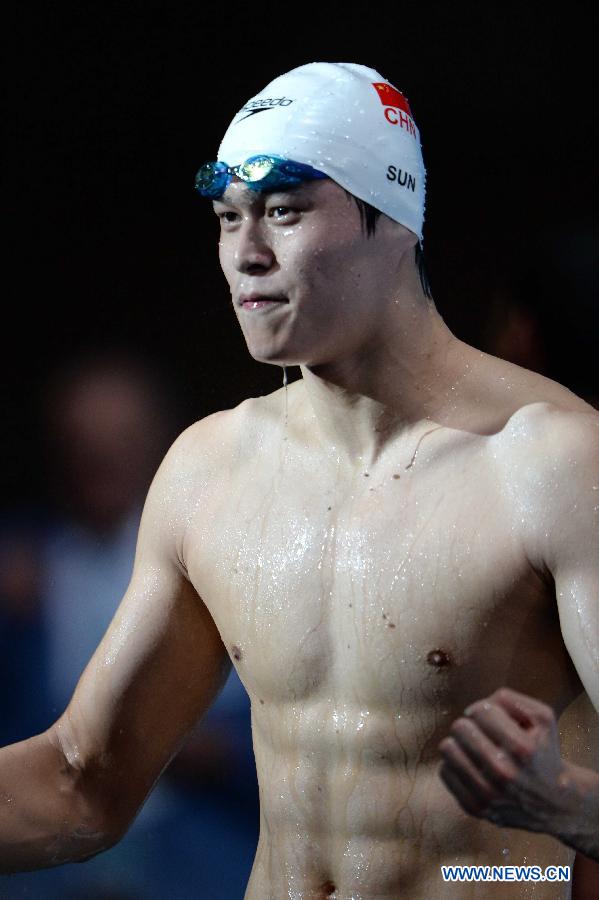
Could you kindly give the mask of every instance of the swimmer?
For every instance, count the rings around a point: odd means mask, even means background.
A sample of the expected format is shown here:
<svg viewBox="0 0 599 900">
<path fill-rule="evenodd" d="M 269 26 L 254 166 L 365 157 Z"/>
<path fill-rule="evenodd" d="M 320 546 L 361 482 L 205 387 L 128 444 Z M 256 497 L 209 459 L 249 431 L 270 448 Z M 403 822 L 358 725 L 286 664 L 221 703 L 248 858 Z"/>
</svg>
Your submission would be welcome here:
<svg viewBox="0 0 599 900">
<path fill-rule="evenodd" d="M 426 180 L 418 132 L 407 99 L 377 71 L 353 64 L 313 63 L 277 78 L 235 114 L 214 161 L 200 167 L 195 187 L 212 204 L 220 225 L 220 261 L 250 354 L 261 363 L 301 367 L 301 380 L 196 422 L 180 436 L 166 456 L 147 495 L 131 583 L 109 629 L 84 672 L 66 711 L 47 732 L 0 751 L 0 857 L 3 872 L 55 865 L 92 856 L 119 841 L 162 771 L 219 691 L 232 664 L 249 692 L 260 795 L 260 837 L 245 900 L 372 900 L 511 897 L 569 898 L 569 883 L 444 884 L 441 864 L 572 866 L 575 850 L 599 861 L 599 772 L 572 760 L 558 742 L 557 719 L 584 691 L 599 710 L 598 416 L 591 407 L 558 383 L 468 346 L 449 330 L 433 302 L 421 250 Z"/>
</svg>

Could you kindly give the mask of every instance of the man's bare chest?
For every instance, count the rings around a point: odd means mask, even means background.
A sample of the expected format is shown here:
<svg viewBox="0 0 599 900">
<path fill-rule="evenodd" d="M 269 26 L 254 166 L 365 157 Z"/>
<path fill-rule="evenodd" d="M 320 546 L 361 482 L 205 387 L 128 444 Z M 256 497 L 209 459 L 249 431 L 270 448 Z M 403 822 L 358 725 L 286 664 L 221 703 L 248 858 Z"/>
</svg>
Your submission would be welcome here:
<svg viewBox="0 0 599 900">
<path fill-rule="evenodd" d="M 508 682 L 526 689 L 549 663 L 557 673 L 555 685 L 546 684 L 550 693 L 558 691 L 566 665 L 555 613 L 544 585 L 531 568 L 521 546 L 509 494 L 475 447 L 435 465 L 391 465 L 341 478 L 333 468 L 319 470 L 297 458 L 248 461 L 236 474 L 213 479 L 187 534 L 187 560 L 190 577 L 211 612 L 240 675 L 252 697 L 279 703 L 311 702 L 344 692 L 369 708 L 447 706 L 447 712 Z"/>
</svg>

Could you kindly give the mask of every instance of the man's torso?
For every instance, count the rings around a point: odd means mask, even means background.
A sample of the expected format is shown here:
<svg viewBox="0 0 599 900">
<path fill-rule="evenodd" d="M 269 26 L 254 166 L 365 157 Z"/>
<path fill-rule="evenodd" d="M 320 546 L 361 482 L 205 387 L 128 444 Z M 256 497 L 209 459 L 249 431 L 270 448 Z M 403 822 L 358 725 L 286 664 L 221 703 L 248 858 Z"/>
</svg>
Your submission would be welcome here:
<svg viewBox="0 0 599 900">
<path fill-rule="evenodd" d="M 438 743 L 468 704 L 504 685 L 540 698 L 561 713 L 581 688 L 562 641 L 551 578 L 532 569 L 521 540 L 527 504 L 519 491 L 523 444 L 538 409 L 526 405 L 543 399 L 536 375 L 525 373 L 518 395 L 497 409 L 496 429 L 457 429 L 424 422 L 390 445 L 371 468 L 347 463 L 313 436 L 300 382 L 272 395 L 240 405 L 214 435 L 201 478 L 195 482 L 183 554 L 189 577 L 210 611 L 252 703 L 252 724 L 261 800 L 261 836 L 246 900 L 328 898 L 503 897 L 508 885 L 442 885 L 439 864 L 571 864 L 572 853 L 549 837 L 496 827 L 465 815 L 438 778 Z M 567 897 L 568 885 L 536 885 L 534 897 Z"/>
</svg>

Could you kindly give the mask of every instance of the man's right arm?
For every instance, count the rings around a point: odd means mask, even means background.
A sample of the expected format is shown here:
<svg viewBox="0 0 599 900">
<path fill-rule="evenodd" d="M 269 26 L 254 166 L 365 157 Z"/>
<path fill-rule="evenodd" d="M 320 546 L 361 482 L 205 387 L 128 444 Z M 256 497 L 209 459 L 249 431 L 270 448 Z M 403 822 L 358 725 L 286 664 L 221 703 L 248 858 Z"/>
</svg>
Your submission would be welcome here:
<svg viewBox="0 0 599 900">
<path fill-rule="evenodd" d="M 155 782 L 225 682 L 231 663 L 212 617 L 186 576 L 182 552 L 185 523 L 190 512 L 190 496 L 202 447 L 205 419 L 184 433 L 167 453 L 150 489 L 141 522 L 133 574 L 129 588 L 107 632 L 80 679 L 72 699 L 64 714 L 47 732 L 0 750 L 0 872 L 14 872 L 85 859 L 113 845 L 126 831 Z"/>
</svg>

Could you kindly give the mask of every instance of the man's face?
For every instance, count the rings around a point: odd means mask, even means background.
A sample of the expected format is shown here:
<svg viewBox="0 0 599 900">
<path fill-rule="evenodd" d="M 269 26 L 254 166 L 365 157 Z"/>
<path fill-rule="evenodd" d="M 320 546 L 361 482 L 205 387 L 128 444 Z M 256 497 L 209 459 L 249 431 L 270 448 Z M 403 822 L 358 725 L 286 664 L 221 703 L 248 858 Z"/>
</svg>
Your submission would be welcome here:
<svg viewBox="0 0 599 900">
<path fill-rule="evenodd" d="M 213 203 L 221 224 L 219 251 L 221 265 L 230 288 L 235 309 L 251 355 L 257 360 L 279 364 L 321 365 L 347 358 L 374 339 L 383 327 L 384 299 L 393 288 L 402 251 L 413 245 L 415 238 L 409 231 L 382 215 L 374 236 L 368 238 L 362 228 L 358 209 L 354 201 L 332 180 L 306 181 L 297 188 L 273 193 L 256 193 L 237 180 L 231 183 L 222 199 Z"/>
</svg>

